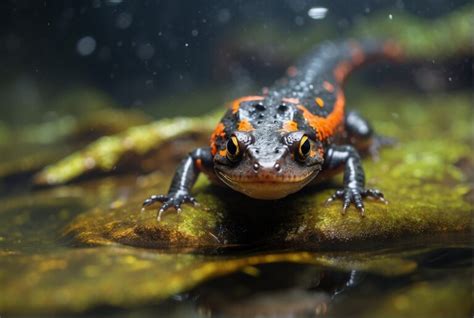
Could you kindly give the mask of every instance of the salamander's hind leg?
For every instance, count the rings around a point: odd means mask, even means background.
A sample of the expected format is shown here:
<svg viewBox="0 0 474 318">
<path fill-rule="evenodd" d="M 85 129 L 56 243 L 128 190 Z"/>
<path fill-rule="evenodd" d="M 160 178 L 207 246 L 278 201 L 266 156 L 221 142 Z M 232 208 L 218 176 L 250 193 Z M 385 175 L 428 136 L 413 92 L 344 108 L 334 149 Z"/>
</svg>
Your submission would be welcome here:
<svg viewBox="0 0 474 318">
<path fill-rule="evenodd" d="M 351 145 L 345 145 L 343 146 L 334 146 L 328 149 L 323 169 L 332 170 L 337 169 L 344 165 L 344 185 L 343 189 L 338 190 L 326 201 L 329 203 L 337 199 L 342 199 L 343 203 L 343 209 L 342 211 L 344 214 L 352 202 L 359 211 L 361 215 L 365 214 L 363 199 L 367 197 L 372 197 L 386 203 L 386 201 L 382 192 L 376 189 L 365 189 L 365 175 L 361 163 L 360 157 L 357 151 Z"/>
<path fill-rule="evenodd" d="M 379 159 L 379 149 L 385 146 L 393 145 L 396 141 L 388 137 L 381 136 L 376 134 L 369 122 L 358 113 L 354 111 L 351 111 L 346 114 L 345 121 L 345 128 L 348 135 L 348 142 L 361 152 L 368 153 L 374 161 Z"/>
</svg>

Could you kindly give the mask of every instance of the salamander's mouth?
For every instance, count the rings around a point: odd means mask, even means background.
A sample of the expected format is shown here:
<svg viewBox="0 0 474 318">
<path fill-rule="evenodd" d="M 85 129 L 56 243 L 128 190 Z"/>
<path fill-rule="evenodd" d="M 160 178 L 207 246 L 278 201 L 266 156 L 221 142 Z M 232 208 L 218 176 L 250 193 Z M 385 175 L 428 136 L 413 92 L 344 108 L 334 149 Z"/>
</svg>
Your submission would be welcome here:
<svg viewBox="0 0 474 318">
<path fill-rule="evenodd" d="M 215 170 L 220 180 L 233 189 L 249 196 L 253 198 L 270 200 L 283 198 L 290 194 L 297 192 L 311 181 L 313 180 L 319 170 L 311 171 L 301 175 L 289 175 L 267 174 L 241 175 L 229 175 L 217 169 Z"/>
<path fill-rule="evenodd" d="M 249 183 L 296 183 L 301 182 L 305 180 L 313 174 L 313 171 L 303 175 L 289 175 L 267 174 L 256 174 L 244 175 L 246 174 L 238 175 L 230 175 L 216 169 L 218 175 L 223 179 L 229 180 L 230 182 Z"/>
</svg>

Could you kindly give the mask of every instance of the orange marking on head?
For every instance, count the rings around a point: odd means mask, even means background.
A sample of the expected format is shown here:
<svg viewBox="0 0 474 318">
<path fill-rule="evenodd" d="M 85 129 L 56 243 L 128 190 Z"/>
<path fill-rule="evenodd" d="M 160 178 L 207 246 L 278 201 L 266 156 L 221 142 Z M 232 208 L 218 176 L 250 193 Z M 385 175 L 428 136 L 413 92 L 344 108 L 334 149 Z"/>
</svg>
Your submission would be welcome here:
<svg viewBox="0 0 474 318">
<path fill-rule="evenodd" d="M 303 116 L 308 123 L 317 133 L 320 140 L 324 140 L 328 138 L 334 134 L 343 121 L 344 115 L 345 99 L 343 93 L 339 90 L 334 106 L 333 111 L 326 117 L 322 117 L 312 114 L 307 108 L 302 105 L 296 106 L 303 112 Z"/>
<path fill-rule="evenodd" d="M 366 57 L 361 47 L 356 41 L 350 43 L 352 59 L 353 64 L 356 66 L 361 64 L 365 61 Z"/>
<path fill-rule="evenodd" d="M 339 63 L 334 70 L 334 75 L 337 81 L 341 83 L 342 82 L 343 82 L 346 77 L 350 72 L 353 68 L 353 67 L 350 62 L 344 61 L 340 63 Z"/>
<path fill-rule="evenodd" d="M 284 102 L 296 104 L 299 104 L 300 102 L 298 98 L 282 98 L 283 103 Z"/>
<path fill-rule="evenodd" d="M 327 81 L 324 81 L 323 83 L 323 87 L 329 92 L 334 92 L 334 85 L 333 85 Z"/>
<path fill-rule="evenodd" d="M 318 105 L 318 106 L 322 108 L 323 106 L 324 108 L 324 100 L 322 98 L 318 97 L 314 99 L 316 100 L 315 101 Z"/>
<path fill-rule="evenodd" d="M 225 149 L 221 150 L 220 149 L 219 154 L 220 156 L 225 157 L 227 154 L 227 150 Z"/>
<path fill-rule="evenodd" d="M 210 143 L 211 151 L 212 155 L 215 155 L 217 152 L 217 148 L 216 144 L 217 138 L 225 138 L 225 127 L 223 123 L 219 123 L 216 128 L 212 134 L 210 139 Z"/>
<path fill-rule="evenodd" d="M 197 169 L 201 171 L 202 169 L 202 161 L 201 159 L 197 159 L 195 162 L 195 165 Z"/>
<path fill-rule="evenodd" d="M 298 74 L 298 70 L 295 66 L 291 66 L 289 67 L 288 67 L 287 71 L 287 75 L 290 77 L 294 77 Z"/>
<path fill-rule="evenodd" d="M 281 131 L 286 132 L 293 132 L 298 130 L 298 126 L 297 122 L 293 121 L 285 121 L 281 130 Z"/>
<path fill-rule="evenodd" d="M 317 152 L 315 150 L 311 149 L 310 152 L 310 157 L 312 157 L 312 158 L 316 156 Z"/>
<path fill-rule="evenodd" d="M 244 119 L 240 121 L 238 125 L 238 131 L 248 132 L 254 130 L 254 128 L 250 122 L 246 119 Z"/>
<path fill-rule="evenodd" d="M 240 107 L 240 105 L 242 102 L 251 101 L 259 101 L 264 99 L 264 97 L 262 96 L 245 96 L 234 100 L 231 105 L 232 111 L 233 114 L 237 113 Z"/>
</svg>

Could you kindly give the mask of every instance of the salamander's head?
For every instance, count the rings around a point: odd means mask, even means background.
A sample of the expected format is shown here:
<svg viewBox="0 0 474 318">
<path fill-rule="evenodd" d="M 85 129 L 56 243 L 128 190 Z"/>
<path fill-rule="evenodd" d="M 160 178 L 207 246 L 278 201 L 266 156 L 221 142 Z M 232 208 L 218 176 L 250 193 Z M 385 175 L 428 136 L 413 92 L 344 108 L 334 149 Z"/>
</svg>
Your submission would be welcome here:
<svg viewBox="0 0 474 318">
<path fill-rule="evenodd" d="M 227 134 L 221 150 L 214 155 L 215 171 L 219 179 L 233 189 L 254 198 L 261 199 L 279 199 L 298 191 L 314 179 L 321 169 L 323 161 L 320 144 L 304 132 L 299 130 L 285 131 L 281 129 L 281 123 L 277 123 L 279 129 L 274 125 L 245 131 L 237 130 Z"/>
</svg>

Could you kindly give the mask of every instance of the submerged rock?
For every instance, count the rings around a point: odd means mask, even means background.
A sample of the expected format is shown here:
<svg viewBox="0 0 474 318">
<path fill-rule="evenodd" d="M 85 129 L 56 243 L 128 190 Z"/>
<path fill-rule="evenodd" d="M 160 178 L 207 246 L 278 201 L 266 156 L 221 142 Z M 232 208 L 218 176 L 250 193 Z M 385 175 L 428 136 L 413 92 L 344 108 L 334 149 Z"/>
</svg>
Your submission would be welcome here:
<svg viewBox="0 0 474 318">
<path fill-rule="evenodd" d="M 401 258 L 396 254 L 390 256 L 373 253 L 312 253 L 303 252 L 295 253 L 267 254 L 238 257 L 222 257 L 175 253 L 169 254 L 123 247 L 110 247 L 106 248 L 82 248 L 50 253 L 27 255 L 3 255 L 0 259 L 0 282 L 3 287 L 0 302 L 0 309 L 4 313 L 26 313 L 81 312 L 92 307 L 102 305 L 126 307 L 149 304 L 168 297 L 174 294 L 188 290 L 206 280 L 242 270 L 250 272 L 250 267 L 269 263 L 291 263 L 308 264 L 319 267 L 329 267 L 335 270 L 348 271 L 358 269 L 383 275 L 394 276 L 409 274 L 417 267 L 415 262 Z M 389 263 L 391 268 L 387 271 Z"/>
</svg>

